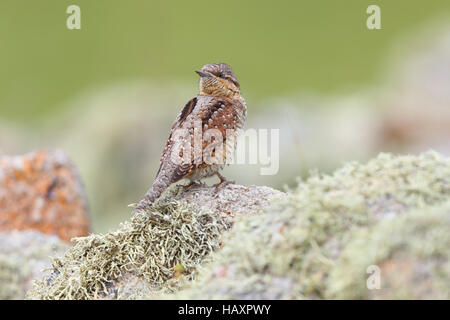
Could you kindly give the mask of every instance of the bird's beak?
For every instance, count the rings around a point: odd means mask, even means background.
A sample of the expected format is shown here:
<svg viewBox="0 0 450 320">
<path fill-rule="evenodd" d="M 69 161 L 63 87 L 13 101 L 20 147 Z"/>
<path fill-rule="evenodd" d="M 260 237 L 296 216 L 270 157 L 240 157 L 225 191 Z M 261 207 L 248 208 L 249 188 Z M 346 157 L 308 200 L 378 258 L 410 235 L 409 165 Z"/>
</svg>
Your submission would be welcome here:
<svg viewBox="0 0 450 320">
<path fill-rule="evenodd" d="M 209 77 L 210 75 L 209 73 L 202 71 L 198 70 L 194 71 L 201 77 Z"/>
</svg>

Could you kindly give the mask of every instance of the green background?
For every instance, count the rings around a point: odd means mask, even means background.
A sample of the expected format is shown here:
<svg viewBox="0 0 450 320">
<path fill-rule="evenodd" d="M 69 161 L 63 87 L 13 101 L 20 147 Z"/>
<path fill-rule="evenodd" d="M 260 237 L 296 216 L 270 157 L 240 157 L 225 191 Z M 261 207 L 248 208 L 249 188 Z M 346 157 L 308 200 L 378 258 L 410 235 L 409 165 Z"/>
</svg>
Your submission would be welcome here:
<svg viewBox="0 0 450 320">
<path fill-rule="evenodd" d="M 208 62 L 227 62 L 234 68 L 243 86 L 247 98 L 258 99 L 284 95 L 299 90 L 316 92 L 325 95 L 343 92 L 360 85 L 377 85 L 388 51 L 395 41 L 450 11 L 450 0 L 430 1 L 409 0 L 373 1 L 355 0 L 339 1 L 331 0 L 311 1 L 181 1 L 42 0 L 38 1 L 2 0 L 0 4 L 0 117 L 19 122 L 39 123 L 49 115 L 53 114 L 80 92 L 119 81 L 140 78 L 156 79 L 162 83 L 179 82 L 193 83 L 197 78 L 193 71 Z M 366 27 L 366 8 L 371 4 L 378 4 L 381 8 L 382 30 L 369 31 Z M 66 26 L 66 9 L 71 3 L 81 6 L 82 30 L 68 30 Z M 193 95 L 197 88 L 192 85 Z"/>
</svg>

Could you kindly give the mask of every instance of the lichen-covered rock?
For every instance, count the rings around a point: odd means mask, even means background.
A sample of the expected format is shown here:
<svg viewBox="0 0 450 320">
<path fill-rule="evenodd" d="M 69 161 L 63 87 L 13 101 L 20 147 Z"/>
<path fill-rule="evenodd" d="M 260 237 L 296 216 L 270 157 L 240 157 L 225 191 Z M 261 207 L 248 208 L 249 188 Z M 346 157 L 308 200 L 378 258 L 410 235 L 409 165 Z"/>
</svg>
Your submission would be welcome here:
<svg viewBox="0 0 450 320">
<path fill-rule="evenodd" d="M 260 211 L 262 207 L 268 206 L 275 197 L 283 197 L 284 193 L 269 187 L 263 186 L 246 186 L 231 184 L 223 186 L 218 189 L 214 187 L 209 187 L 204 184 L 199 184 L 186 189 L 184 188 L 175 188 L 176 191 L 169 192 L 163 199 L 167 199 L 174 196 L 174 192 L 177 193 L 175 198 L 185 203 L 192 204 L 195 208 L 219 213 L 229 215 L 245 214 L 246 215 L 256 213 Z"/>
<path fill-rule="evenodd" d="M 63 254 L 68 247 L 68 245 L 56 236 L 50 235 L 45 235 L 39 232 L 30 230 L 24 231 L 12 230 L 14 231 L 0 232 L 0 299 L 23 299 L 27 291 L 31 286 L 32 279 L 43 277 L 43 269 L 50 267 L 51 263 L 49 257 Z"/>
<path fill-rule="evenodd" d="M 350 163 L 330 175 L 313 174 L 286 195 L 279 192 L 231 185 L 217 191 L 212 187 L 196 186 L 191 189 L 173 187 L 148 213 L 137 213 L 116 232 L 76 239 L 74 247 L 68 250 L 63 258 L 53 260 L 52 272 L 42 281 L 38 281 L 28 293 L 28 299 L 80 299 L 95 298 L 118 299 L 124 298 L 241 299 L 402 298 L 430 298 L 449 299 L 450 171 L 450 160 L 431 151 L 419 156 L 397 156 L 382 154 L 365 164 Z M 381 289 L 369 289 L 367 269 L 370 265 L 380 269 Z M 263 199 L 254 199 L 258 193 Z"/>
<path fill-rule="evenodd" d="M 349 163 L 331 175 L 313 175 L 282 199 L 275 202 L 261 214 L 243 217 L 236 222 L 224 242 L 224 247 L 212 255 L 209 263 L 203 266 L 200 276 L 175 294 L 158 296 L 158 298 L 205 299 L 275 299 L 366 298 L 438 298 L 449 299 L 449 235 L 450 161 L 433 152 L 429 152 L 419 156 L 395 156 L 383 154 L 365 164 Z M 378 265 L 381 271 L 381 289 L 374 291 L 367 288 L 366 281 L 369 276 L 366 271 L 370 265 Z"/>
<path fill-rule="evenodd" d="M 4 156 L 0 158 L 0 231 L 17 230 L 37 230 L 46 234 L 55 234 L 64 240 L 69 240 L 73 237 L 87 235 L 89 231 L 89 221 L 87 209 L 87 203 L 78 173 L 67 156 L 62 151 L 53 151 L 47 152 L 39 151 L 22 156 Z"/>
<path fill-rule="evenodd" d="M 450 200 L 441 204 L 413 210 L 407 214 L 385 219 L 372 228 L 363 228 L 357 232 L 342 252 L 331 272 L 326 294 L 328 298 L 349 299 L 450 299 Z M 367 270 L 369 265 L 376 268 L 371 272 L 379 272 L 380 289 L 368 290 L 366 283 L 369 276 Z"/>
<path fill-rule="evenodd" d="M 221 234 L 232 225 L 234 217 L 238 215 L 255 213 L 269 203 L 270 198 L 284 195 L 280 192 L 266 187 L 246 187 L 231 185 L 218 189 L 200 185 L 186 190 L 182 187 L 173 187 L 147 212 L 139 212 L 135 214 L 116 231 L 101 235 L 94 234 L 87 237 L 72 239 L 75 243 L 62 258 L 54 259 L 51 272 L 41 281 L 37 281 L 27 295 L 31 299 L 130 299 L 153 295 L 159 291 L 169 292 L 174 290 L 182 283 L 195 277 L 198 266 L 205 261 L 208 254 L 221 247 Z"/>
</svg>

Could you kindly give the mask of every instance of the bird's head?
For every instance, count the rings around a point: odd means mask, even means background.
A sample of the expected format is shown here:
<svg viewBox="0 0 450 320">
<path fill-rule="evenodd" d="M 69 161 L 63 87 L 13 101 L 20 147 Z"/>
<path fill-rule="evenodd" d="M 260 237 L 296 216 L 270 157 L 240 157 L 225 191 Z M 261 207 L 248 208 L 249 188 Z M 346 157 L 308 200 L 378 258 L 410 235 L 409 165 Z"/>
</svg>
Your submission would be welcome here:
<svg viewBox="0 0 450 320">
<path fill-rule="evenodd" d="M 222 63 L 215 63 L 213 64 L 207 64 L 203 66 L 201 70 L 196 71 L 200 76 L 200 80 L 199 84 L 200 90 L 200 94 L 204 95 L 219 96 L 223 96 L 232 98 L 236 97 L 240 95 L 240 86 L 238 82 L 234 73 L 229 65 Z"/>
</svg>

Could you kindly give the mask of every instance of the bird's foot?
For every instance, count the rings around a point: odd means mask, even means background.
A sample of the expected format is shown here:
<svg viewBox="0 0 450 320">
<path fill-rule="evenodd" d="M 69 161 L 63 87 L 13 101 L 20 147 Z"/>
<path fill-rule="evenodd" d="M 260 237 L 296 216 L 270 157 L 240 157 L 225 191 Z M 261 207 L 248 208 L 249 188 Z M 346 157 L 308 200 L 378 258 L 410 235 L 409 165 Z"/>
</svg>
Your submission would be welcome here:
<svg viewBox="0 0 450 320">
<path fill-rule="evenodd" d="M 192 180 L 193 181 L 189 181 L 191 182 L 186 185 L 182 187 L 184 187 L 184 189 L 188 189 L 193 186 L 197 186 L 202 185 L 202 183 L 198 181 Z"/>
<path fill-rule="evenodd" d="M 219 173 L 217 171 L 216 175 L 219 177 L 220 181 L 219 183 L 214 185 L 215 189 L 216 187 L 216 191 L 217 191 L 221 188 L 229 184 L 234 184 L 235 182 L 236 181 L 228 180 L 223 176 Z"/>
</svg>

